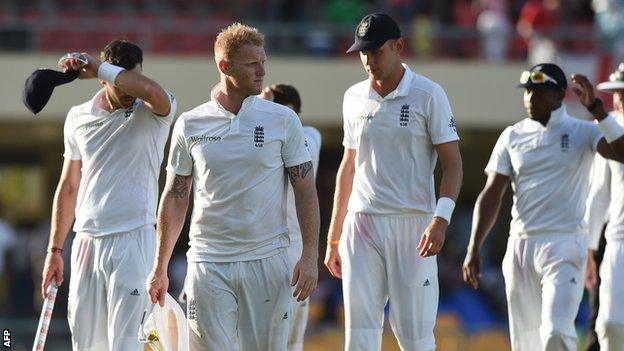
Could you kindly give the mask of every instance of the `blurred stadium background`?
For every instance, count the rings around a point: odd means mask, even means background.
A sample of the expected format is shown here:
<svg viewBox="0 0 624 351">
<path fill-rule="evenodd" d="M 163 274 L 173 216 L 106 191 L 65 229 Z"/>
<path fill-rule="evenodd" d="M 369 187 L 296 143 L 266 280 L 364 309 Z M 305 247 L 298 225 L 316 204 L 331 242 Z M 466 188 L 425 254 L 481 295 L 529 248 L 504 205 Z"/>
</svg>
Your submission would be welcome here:
<svg viewBox="0 0 624 351">
<path fill-rule="evenodd" d="M 322 216 L 321 243 L 325 238 L 329 222 L 336 170 L 342 153 L 341 101 L 345 89 L 365 76 L 357 56 L 343 54 L 353 39 L 354 26 L 366 12 L 387 11 L 399 21 L 408 44 L 405 60 L 412 69 L 437 81 L 446 89 L 460 130 L 465 176 L 464 184 L 443 251 L 438 257 L 441 295 L 437 328 L 438 350 L 508 350 L 506 305 L 500 264 L 505 248 L 509 219 L 510 199 L 508 195 L 499 220 L 486 245 L 482 289 L 473 292 L 461 280 L 461 266 L 469 234 L 474 201 L 484 182 L 483 169 L 499 133 L 507 125 L 525 117 L 521 91 L 515 88 L 521 71 L 537 61 L 555 61 L 568 73 L 579 72 L 588 75 L 594 83 L 605 79 L 623 56 L 624 0 L 232 0 L 93 0 L 0 0 L 0 65 L 2 74 L 0 96 L 0 328 L 11 330 L 14 351 L 31 348 L 41 303 L 38 290 L 49 229 L 51 202 L 62 164 L 62 126 L 68 108 L 89 99 L 98 88 L 95 81 L 82 81 L 58 88 L 45 110 L 34 118 L 20 102 L 24 79 L 37 67 L 54 68 L 59 57 L 70 50 L 96 53 L 109 41 L 122 36 L 140 44 L 145 50 L 144 72 L 179 97 L 179 113 L 206 101 L 218 76 L 212 56 L 212 46 L 218 30 L 236 20 L 259 27 L 266 35 L 268 59 L 266 83 L 283 82 L 293 83 L 303 95 L 303 121 L 320 129 L 324 139 L 317 182 Z M 319 286 L 313 297 L 306 344 L 306 350 L 340 350 L 343 338 L 340 282 L 331 278 L 322 266 Z M 48 350 L 66 350 L 70 348 L 66 314 L 67 283 L 61 287 L 47 344 Z M 170 271 L 172 294 L 178 294 L 185 272 L 186 233 L 182 233 Z M 578 328 L 582 341 L 588 312 L 586 300 L 579 311 Z M 570 92 L 566 102 L 580 118 L 587 117 Z M 399 350 L 389 330 L 384 340 L 384 350 Z M 66 280 L 69 266 L 69 250 L 65 250 Z M 322 244 L 319 265 L 325 255 Z"/>
</svg>

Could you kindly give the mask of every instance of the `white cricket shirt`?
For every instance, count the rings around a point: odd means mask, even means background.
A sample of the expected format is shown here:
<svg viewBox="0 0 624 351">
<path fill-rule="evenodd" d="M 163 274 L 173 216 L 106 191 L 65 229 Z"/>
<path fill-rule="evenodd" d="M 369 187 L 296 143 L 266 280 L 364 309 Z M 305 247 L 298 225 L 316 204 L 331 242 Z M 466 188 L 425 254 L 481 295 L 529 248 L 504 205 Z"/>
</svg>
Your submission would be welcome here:
<svg viewBox="0 0 624 351">
<path fill-rule="evenodd" d="M 598 250 L 602 228 L 606 222 L 605 236 L 608 241 L 624 239 L 624 165 L 619 162 L 607 159 L 596 153 L 590 179 L 590 187 L 585 218 L 588 223 L 590 239 L 589 242 L 589 247 L 594 250 Z M 618 120 L 621 124 L 621 118 L 614 116 Z"/>
<path fill-rule="evenodd" d="M 291 245 L 302 241 L 301 232 L 296 211 L 294 192 L 291 184 L 289 182 L 288 187 L 287 204 L 288 202 L 287 213 L 287 226 L 291 243 Z M 322 140 L 320 132 L 312 126 L 304 126 L 303 130 L 307 147 L 312 159 L 314 176 L 316 177 L 318 169 L 320 149 Z"/>
<path fill-rule="evenodd" d="M 566 110 L 563 106 L 551 113 L 550 119 L 546 126 L 527 118 L 505 129 L 498 139 L 486 168 L 486 173 L 493 172 L 510 177 L 514 193 L 510 233 L 531 235 L 540 234 L 586 234 L 587 227 L 584 220 L 585 204 L 588 193 L 589 174 L 598 143 L 602 136 L 597 125 L 591 122 L 577 119 L 567 114 Z"/>
<path fill-rule="evenodd" d="M 110 113 L 94 105 L 95 97 L 104 93 L 102 89 L 89 101 L 70 109 L 65 122 L 64 131 L 65 159 L 82 160 L 82 172 L 75 214 L 74 231 L 97 236 L 130 231 L 146 225 L 154 225 L 156 221 L 158 194 L 158 179 L 165 146 L 176 110 L 176 101 L 171 93 L 167 93 L 172 101 L 169 115 L 162 117 L 154 115 L 139 98 L 132 107 L 125 109 L 118 109 Z"/>
<path fill-rule="evenodd" d="M 405 65 L 405 72 L 396 90 L 383 98 L 372 88 L 368 79 L 354 85 L 345 92 L 343 104 L 344 136 L 343 146 L 356 150 L 354 180 L 348 207 L 348 211 L 374 214 L 434 213 L 436 203 L 433 173 L 438 158 L 433 145 L 459 140 L 449 102 L 443 89 L 436 83 L 420 75 L 414 73 Z"/>
<path fill-rule="evenodd" d="M 286 198 L 288 181 L 284 167 L 291 167 L 310 161 L 311 157 L 305 145 L 305 139 L 300 120 L 290 108 L 253 96 L 245 98 L 239 113 L 235 115 L 223 108 L 215 99 L 181 115 L 174 128 L 168 171 L 181 175 L 193 175 L 194 203 L 190 231 L 190 248 L 187 254 L 189 262 L 229 262 L 253 260 L 269 257 L 277 253 L 280 248 L 287 247 L 289 242 L 286 224 Z"/>
</svg>

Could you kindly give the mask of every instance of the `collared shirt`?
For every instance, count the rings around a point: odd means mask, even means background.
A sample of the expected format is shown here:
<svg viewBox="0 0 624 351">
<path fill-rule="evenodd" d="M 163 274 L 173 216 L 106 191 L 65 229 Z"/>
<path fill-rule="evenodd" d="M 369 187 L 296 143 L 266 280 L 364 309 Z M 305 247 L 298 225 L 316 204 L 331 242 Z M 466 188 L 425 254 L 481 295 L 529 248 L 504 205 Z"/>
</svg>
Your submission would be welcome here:
<svg viewBox="0 0 624 351">
<path fill-rule="evenodd" d="M 606 223 L 605 236 L 608 241 L 624 239 L 624 164 L 616 161 L 606 159 L 597 153 L 595 156 L 590 179 L 590 187 L 589 194 L 587 198 L 587 209 L 585 214 L 585 218 L 588 224 L 590 238 L 589 243 L 589 247 L 594 250 L 598 250 L 604 224 Z M 620 123 L 621 119 L 616 117 Z"/>
<path fill-rule="evenodd" d="M 436 201 L 435 197 L 433 173 L 437 160 L 434 145 L 455 141 L 459 139 L 449 102 L 443 89 L 436 83 L 420 75 L 414 73 L 405 65 L 405 73 L 396 89 L 383 98 L 372 89 L 369 79 L 356 84 L 346 91 L 343 104 L 344 133 L 343 146 L 356 150 L 354 180 L 348 207 L 348 211 L 375 214 L 386 214 L 433 213 Z"/>
<path fill-rule="evenodd" d="M 564 106 L 552 112 L 546 127 L 528 117 L 505 129 L 497 141 L 488 164 L 485 169 L 486 173 L 493 172 L 510 177 L 514 193 L 511 226 L 511 234 L 577 234 L 586 233 L 587 227 L 584 220 L 585 204 L 588 192 L 589 175 L 593 158 L 602 135 L 595 123 L 577 119 L 567 114 L 566 110 Z"/>
<path fill-rule="evenodd" d="M 287 226 L 291 243 L 297 243 L 302 241 L 301 233 L 296 210 L 294 193 L 291 183 L 288 186 L 288 194 L 287 201 L 288 205 L 287 209 Z M 303 129 L 307 148 L 311 156 L 313 165 L 313 170 L 315 178 L 317 174 L 319 161 L 319 157 L 322 139 L 319 131 L 313 127 L 309 126 L 304 126 Z"/>
<path fill-rule="evenodd" d="M 100 91 L 90 101 L 72 108 L 66 118 L 64 129 L 65 159 L 82 160 L 82 170 L 75 214 L 74 231 L 97 236 L 129 231 L 148 225 L 155 225 L 158 196 L 158 180 L 165 146 L 176 110 L 176 101 L 171 93 L 167 93 L 170 98 L 171 104 L 169 115 L 162 117 L 154 115 L 141 99 L 136 99 L 134 104 L 129 108 L 109 112 L 95 106 L 94 102 Z"/>
<path fill-rule="evenodd" d="M 272 256 L 280 249 L 288 246 L 289 239 L 286 224 L 286 206 L 287 182 L 285 168 L 308 162 L 311 158 L 306 146 L 301 124 L 296 114 L 290 108 L 252 96 L 245 98 L 238 114 L 231 114 L 214 99 L 181 115 L 174 128 L 168 171 L 181 175 L 193 175 L 194 203 L 190 232 L 190 248 L 187 254 L 189 262 L 231 262 L 253 260 Z"/>
</svg>

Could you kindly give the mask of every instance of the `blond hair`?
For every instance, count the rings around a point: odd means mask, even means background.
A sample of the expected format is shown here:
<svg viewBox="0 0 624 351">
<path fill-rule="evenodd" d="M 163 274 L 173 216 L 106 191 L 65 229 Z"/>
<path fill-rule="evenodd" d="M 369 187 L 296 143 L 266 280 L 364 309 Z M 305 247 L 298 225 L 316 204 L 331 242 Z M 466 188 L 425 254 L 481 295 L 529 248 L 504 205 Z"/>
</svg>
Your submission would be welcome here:
<svg viewBox="0 0 624 351">
<path fill-rule="evenodd" d="M 258 31 L 258 29 L 239 23 L 234 23 L 220 31 L 216 39 L 214 47 L 215 57 L 217 61 L 221 59 L 229 60 L 243 45 L 264 46 L 264 35 Z"/>
</svg>

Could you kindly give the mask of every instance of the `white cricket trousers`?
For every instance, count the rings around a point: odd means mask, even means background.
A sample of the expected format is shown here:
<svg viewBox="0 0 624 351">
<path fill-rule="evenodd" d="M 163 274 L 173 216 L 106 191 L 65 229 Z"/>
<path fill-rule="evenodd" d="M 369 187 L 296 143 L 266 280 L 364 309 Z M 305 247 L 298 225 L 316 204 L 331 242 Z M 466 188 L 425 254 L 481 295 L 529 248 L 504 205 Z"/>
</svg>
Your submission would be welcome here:
<svg viewBox="0 0 624 351">
<path fill-rule="evenodd" d="M 309 298 L 299 302 L 293 296 L 292 301 L 292 308 L 293 310 L 288 340 L 288 351 L 303 351 L 304 337 L 306 329 L 309 311 Z M 296 242 L 291 242 L 291 244 L 288 248 L 289 270 L 291 277 L 295 266 L 301 257 L 303 244 L 300 240 Z M 293 286 L 293 294 L 295 288 Z"/>
<path fill-rule="evenodd" d="M 282 248 L 277 255 L 262 259 L 236 262 L 189 262 L 187 274 L 185 291 L 187 295 L 187 320 L 190 350 L 195 351 L 286 351 L 292 308 L 292 292 L 286 248 Z"/>
<path fill-rule="evenodd" d="M 587 235 L 577 234 L 539 234 L 535 235 L 511 235 L 508 240 L 506 252 L 502 264 L 508 307 L 512 351 L 554 351 L 577 350 L 577 335 L 574 323 L 582 297 L 587 254 Z"/>
<path fill-rule="evenodd" d="M 339 245 L 339 251 L 342 262 L 342 276 L 346 326 L 345 351 L 369 351 L 381 349 L 382 333 L 385 305 L 390 300 L 390 310 L 389 321 L 401 349 L 412 351 L 427 351 L 436 349 L 433 331 L 436 319 L 439 295 L 436 257 L 420 258 L 417 249 L 418 243 L 422 234 L 431 221 L 432 215 L 400 215 L 396 216 L 363 214 L 349 212 L 346 217 Z"/>
<path fill-rule="evenodd" d="M 72 337 L 73 351 L 143 351 L 143 344 L 138 341 L 137 336 L 142 314 L 149 305 L 149 299 L 145 289 L 145 283 L 154 261 L 156 246 L 156 234 L 153 226 L 146 226 L 135 231 L 96 237 L 81 233 L 77 234 L 72 244 L 71 261 L 71 273 L 69 285 L 68 319 Z"/>
<path fill-rule="evenodd" d="M 598 337 L 601 351 L 624 351 L 624 240 L 608 240 L 600 270 L 601 283 L 599 289 L 599 298 L 600 303 L 598 316 L 596 322 L 596 330 Z"/>
</svg>

